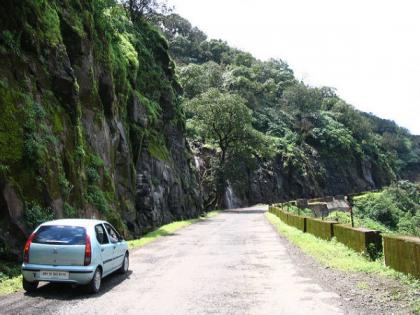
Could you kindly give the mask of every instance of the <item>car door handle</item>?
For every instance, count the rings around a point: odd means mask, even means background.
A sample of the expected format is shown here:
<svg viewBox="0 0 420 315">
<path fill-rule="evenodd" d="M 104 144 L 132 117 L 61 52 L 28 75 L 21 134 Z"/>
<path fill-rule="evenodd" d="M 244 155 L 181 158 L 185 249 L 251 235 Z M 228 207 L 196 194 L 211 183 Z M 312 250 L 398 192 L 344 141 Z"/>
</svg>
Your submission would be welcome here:
<svg viewBox="0 0 420 315">
<path fill-rule="evenodd" d="M 114 245 L 113 247 L 115 250 L 116 246 L 116 245 Z"/>
<path fill-rule="evenodd" d="M 104 252 L 104 249 L 102 247 L 101 252 Z"/>
</svg>

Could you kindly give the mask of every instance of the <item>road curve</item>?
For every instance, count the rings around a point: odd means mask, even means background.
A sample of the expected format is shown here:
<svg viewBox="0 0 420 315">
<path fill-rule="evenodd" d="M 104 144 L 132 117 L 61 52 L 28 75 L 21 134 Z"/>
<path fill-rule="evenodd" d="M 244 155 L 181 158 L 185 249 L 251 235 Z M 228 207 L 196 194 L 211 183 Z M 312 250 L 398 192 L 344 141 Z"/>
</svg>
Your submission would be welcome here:
<svg viewBox="0 0 420 315">
<path fill-rule="evenodd" d="M 324 290 L 312 279 L 300 276 L 287 251 L 277 234 L 264 216 L 265 207 L 253 207 L 222 212 L 217 216 L 187 227 L 137 250 L 131 251 L 129 276 L 112 275 L 104 280 L 102 293 L 92 296 L 82 293 L 80 288 L 73 288 L 61 285 L 45 285 L 34 294 L 17 293 L 4 297 L 0 297 L 0 312 L 7 314 L 191 314 L 344 314 L 338 305 L 338 295 Z"/>
</svg>

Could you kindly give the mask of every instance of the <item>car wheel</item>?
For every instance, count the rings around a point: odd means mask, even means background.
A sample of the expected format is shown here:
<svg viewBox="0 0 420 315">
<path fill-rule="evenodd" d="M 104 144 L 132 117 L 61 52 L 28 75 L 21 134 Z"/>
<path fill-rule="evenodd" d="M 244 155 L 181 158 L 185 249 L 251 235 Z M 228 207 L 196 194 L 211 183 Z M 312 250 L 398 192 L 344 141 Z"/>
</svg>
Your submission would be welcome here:
<svg viewBox="0 0 420 315">
<path fill-rule="evenodd" d="M 122 274 L 126 274 L 128 272 L 129 266 L 129 257 L 128 253 L 126 253 L 124 259 L 120 268 L 118 271 Z"/>
<path fill-rule="evenodd" d="M 99 267 L 95 270 L 95 272 L 92 279 L 87 286 L 87 288 L 88 292 L 92 294 L 97 293 L 99 292 L 101 287 L 102 273 Z"/>
<path fill-rule="evenodd" d="M 24 290 L 29 293 L 32 292 L 34 292 L 37 288 L 39 283 L 38 281 L 30 282 L 26 280 L 24 279 L 26 278 L 22 278 L 22 285 Z"/>
</svg>

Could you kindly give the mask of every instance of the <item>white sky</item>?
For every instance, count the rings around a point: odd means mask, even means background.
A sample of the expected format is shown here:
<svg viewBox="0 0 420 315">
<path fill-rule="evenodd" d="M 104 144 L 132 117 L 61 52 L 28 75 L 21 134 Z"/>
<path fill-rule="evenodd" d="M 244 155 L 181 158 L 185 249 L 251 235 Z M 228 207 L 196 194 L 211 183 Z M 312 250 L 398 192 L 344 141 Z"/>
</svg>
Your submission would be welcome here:
<svg viewBox="0 0 420 315">
<path fill-rule="evenodd" d="M 271 0 L 168 0 L 169 4 L 174 5 L 177 12 L 203 31 L 211 38 L 226 40 L 232 46 L 250 52 L 259 59 L 280 58 L 286 61 L 294 71 L 297 78 L 313 86 L 328 86 L 335 87 L 342 98 L 359 109 L 395 121 L 415 134 L 420 134 L 420 0 Z"/>
</svg>

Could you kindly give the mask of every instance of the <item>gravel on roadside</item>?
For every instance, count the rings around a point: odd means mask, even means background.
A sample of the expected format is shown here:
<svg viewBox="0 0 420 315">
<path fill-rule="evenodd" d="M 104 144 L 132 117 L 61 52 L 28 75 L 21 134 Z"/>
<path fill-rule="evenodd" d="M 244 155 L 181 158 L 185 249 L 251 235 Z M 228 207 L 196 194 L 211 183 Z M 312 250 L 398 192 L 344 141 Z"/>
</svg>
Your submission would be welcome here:
<svg viewBox="0 0 420 315">
<path fill-rule="evenodd" d="M 378 314 L 420 314 L 420 311 L 413 309 L 413 300 L 420 301 L 420 292 L 416 291 L 397 280 L 373 274 L 358 272 L 347 272 L 321 265 L 321 264 L 312 257 L 303 252 L 300 248 L 290 242 L 283 235 L 279 234 L 280 240 L 287 249 L 291 258 L 300 271 L 302 275 L 316 280 L 319 285 L 325 289 L 333 291 L 340 295 L 340 305 L 346 312 L 346 314 L 367 314 L 371 315 Z"/>
</svg>

